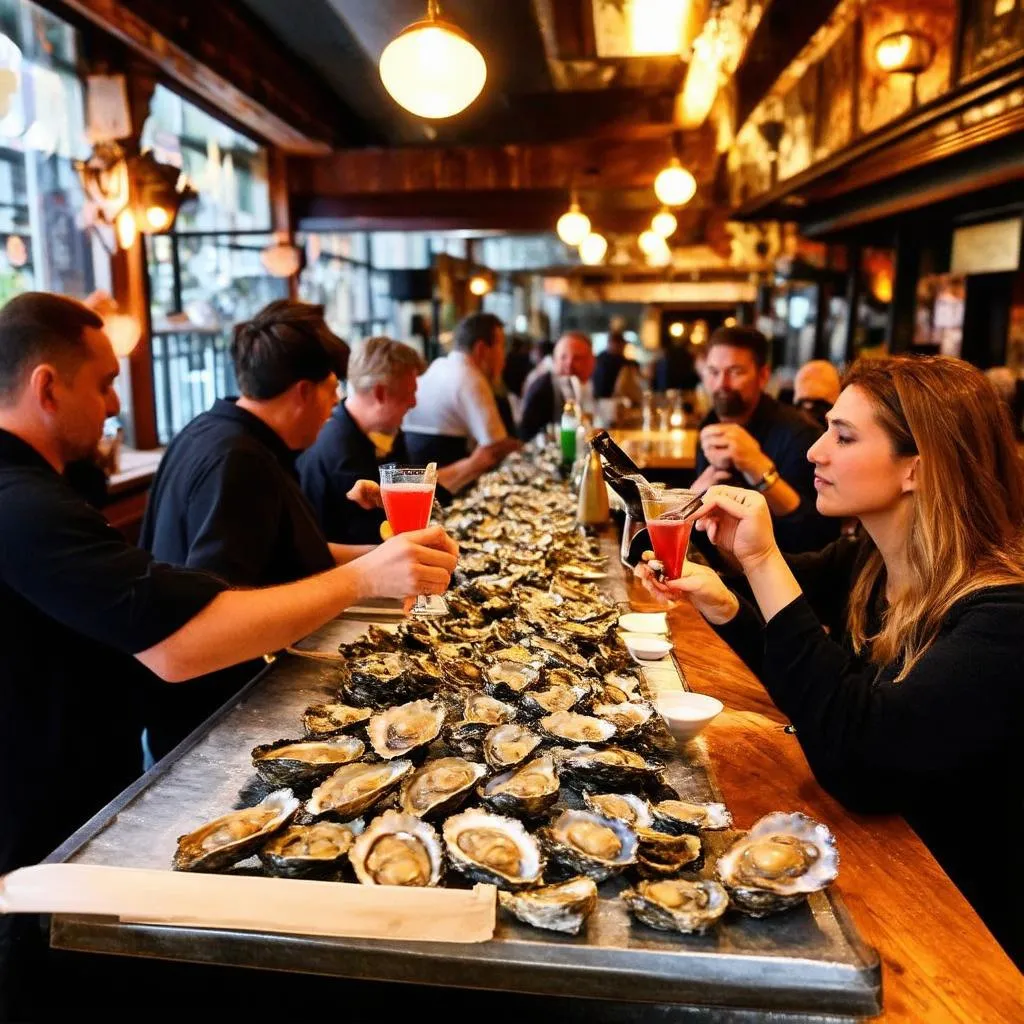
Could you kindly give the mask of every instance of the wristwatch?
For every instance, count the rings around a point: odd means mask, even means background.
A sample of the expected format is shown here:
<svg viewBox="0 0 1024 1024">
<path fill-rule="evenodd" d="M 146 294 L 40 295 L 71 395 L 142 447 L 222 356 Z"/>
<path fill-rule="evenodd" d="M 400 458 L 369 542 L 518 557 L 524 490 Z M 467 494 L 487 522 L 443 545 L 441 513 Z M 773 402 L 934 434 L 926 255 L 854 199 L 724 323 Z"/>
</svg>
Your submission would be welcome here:
<svg viewBox="0 0 1024 1024">
<path fill-rule="evenodd" d="M 776 484 L 780 478 L 780 474 L 773 463 L 766 471 L 759 481 L 753 485 L 755 490 L 763 494 Z"/>
</svg>

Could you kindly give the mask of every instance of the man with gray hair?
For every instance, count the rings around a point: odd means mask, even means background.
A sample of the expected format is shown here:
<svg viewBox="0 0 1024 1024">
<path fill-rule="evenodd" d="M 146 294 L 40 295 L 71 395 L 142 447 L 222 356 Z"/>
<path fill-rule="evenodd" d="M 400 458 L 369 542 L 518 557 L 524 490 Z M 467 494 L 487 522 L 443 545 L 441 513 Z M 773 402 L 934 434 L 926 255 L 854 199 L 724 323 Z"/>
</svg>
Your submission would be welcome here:
<svg viewBox="0 0 1024 1024">
<path fill-rule="evenodd" d="M 425 367 L 418 353 L 410 346 L 383 336 L 369 339 L 350 357 L 347 380 L 348 398 L 336 408 L 311 447 L 296 462 L 302 488 L 313 507 L 328 539 L 335 543 L 366 544 L 379 542 L 385 517 L 379 502 L 379 467 L 386 462 L 411 463 L 401 426 L 405 414 L 416 406 L 417 378 Z M 494 464 L 486 447 L 478 447 L 471 455 L 438 470 L 438 490 L 454 494 Z"/>
</svg>

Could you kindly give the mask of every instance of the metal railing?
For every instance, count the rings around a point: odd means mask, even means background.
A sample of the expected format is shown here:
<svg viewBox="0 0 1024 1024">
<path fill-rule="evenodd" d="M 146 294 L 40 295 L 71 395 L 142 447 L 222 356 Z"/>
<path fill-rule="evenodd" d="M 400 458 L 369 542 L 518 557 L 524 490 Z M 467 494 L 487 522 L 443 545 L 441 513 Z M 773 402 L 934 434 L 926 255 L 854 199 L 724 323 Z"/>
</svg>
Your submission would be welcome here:
<svg viewBox="0 0 1024 1024">
<path fill-rule="evenodd" d="M 213 328 L 190 327 L 186 329 L 167 328 L 154 330 L 152 334 L 152 356 L 157 428 L 160 444 L 165 445 L 193 418 L 210 407 L 215 399 L 237 393 L 237 384 L 230 356 L 230 331 Z"/>
</svg>

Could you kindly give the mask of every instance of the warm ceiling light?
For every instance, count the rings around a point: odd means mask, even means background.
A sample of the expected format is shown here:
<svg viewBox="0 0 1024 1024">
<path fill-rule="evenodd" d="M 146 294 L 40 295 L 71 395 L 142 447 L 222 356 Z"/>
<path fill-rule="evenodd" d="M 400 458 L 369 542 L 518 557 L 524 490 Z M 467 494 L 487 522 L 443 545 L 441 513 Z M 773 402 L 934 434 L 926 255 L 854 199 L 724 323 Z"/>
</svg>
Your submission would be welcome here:
<svg viewBox="0 0 1024 1024">
<path fill-rule="evenodd" d="M 468 286 L 471 293 L 476 296 L 481 297 L 491 292 L 492 288 L 491 284 L 487 277 L 483 275 L 474 275 L 469 281 Z"/>
<path fill-rule="evenodd" d="M 599 233 L 590 232 L 579 245 L 579 254 L 582 263 L 586 265 L 599 265 L 604 260 L 608 247 L 607 239 Z"/>
<path fill-rule="evenodd" d="M 146 218 L 147 226 L 157 232 L 163 231 L 169 226 L 171 218 L 170 212 L 165 208 L 161 206 L 152 206 L 147 209 L 145 214 Z"/>
<path fill-rule="evenodd" d="M 886 72 L 918 75 L 929 67 L 934 57 L 934 46 L 929 38 L 919 33 L 911 31 L 899 31 L 883 36 L 875 46 L 875 56 L 878 66 Z"/>
<path fill-rule="evenodd" d="M 581 211 L 577 202 L 573 198 L 569 210 L 560 217 L 556 226 L 557 235 L 568 246 L 579 246 L 590 232 L 591 226 L 589 217 Z"/>
<path fill-rule="evenodd" d="M 685 205 L 693 198 L 696 192 L 696 181 L 693 175 L 686 169 L 682 167 L 678 157 L 673 157 L 670 163 L 657 176 L 654 183 L 654 190 L 658 200 L 667 206 L 677 207 Z"/>
<path fill-rule="evenodd" d="M 678 221 L 675 215 L 671 211 L 666 208 L 656 213 L 652 219 L 651 228 L 656 234 L 665 239 L 673 235 L 677 229 L 678 225 Z"/>
<path fill-rule="evenodd" d="M 289 236 L 287 232 L 275 233 L 275 242 L 263 249 L 260 254 L 260 261 L 262 265 L 271 276 L 282 278 L 290 278 L 300 271 L 301 263 L 301 250 L 289 241 Z"/>
<path fill-rule="evenodd" d="M 379 73 L 386 90 L 398 104 L 419 117 L 430 119 L 444 119 L 459 113 L 471 104 L 480 93 L 486 80 L 487 70 L 483 56 L 465 34 L 453 25 L 440 19 L 437 0 L 428 0 L 427 18 L 405 28 L 382 52 L 379 63 Z"/>
<path fill-rule="evenodd" d="M 632 55 L 671 55 L 681 53 L 685 28 L 691 0 L 631 0 L 629 14 L 629 28 L 630 50 Z"/>
<path fill-rule="evenodd" d="M 115 230 L 118 246 L 124 250 L 130 249 L 138 236 L 138 227 L 134 212 L 130 207 L 126 207 L 117 216 L 115 222 Z"/>
<path fill-rule="evenodd" d="M 682 338 L 685 332 L 685 327 L 682 322 L 676 321 L 669 324 L 668 333 L 674 338 Z"/>
<path fill-rule="evenodd" d="M 669 266 L 672 262 L 672 255 L 671 250 L 666 241 L 659 236 L 655 235 L 651 232 L 656 242 L 649 248 L 643 250 L 647 263 L 651 266 L 660 267 Z"/>
<path fill-rule="evenodd" d="M 642 253 L 649 255 L 660 250 L 666 246 L 664 237 L 660 235 L 651 229 L 647 229 L 640 234 L 638 238 L 638 245 Z"/>
<path fill-rule="evenodd" d="M 124 358 L 131 354 L 137 345 L 142 334 L 142 325 L 136 317 L 121 312 L 120 307 L 110 294 L 104 291 L 95 291 L 84 300 L 84 304 L 96 313 L 103 320 L 103 328 L 117 357 Z"/>
</svg>

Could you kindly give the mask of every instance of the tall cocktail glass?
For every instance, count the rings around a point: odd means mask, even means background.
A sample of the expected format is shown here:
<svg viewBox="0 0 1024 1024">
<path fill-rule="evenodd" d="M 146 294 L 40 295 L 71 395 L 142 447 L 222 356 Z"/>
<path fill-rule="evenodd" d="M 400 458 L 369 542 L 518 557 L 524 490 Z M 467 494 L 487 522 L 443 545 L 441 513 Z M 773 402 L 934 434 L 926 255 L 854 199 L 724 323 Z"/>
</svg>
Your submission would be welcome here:
<svg viewBox="0 0 1024 1024">
<path fill-rule="evenodd" d="M 433 505 L 437 475 L 436 462 L 424 467 L 401 466 L 391 464 L 380 467 L 381 496 L 388 522 L 395 534 L 423 529 L 428 525 Z M 412 610 L 417 613 L 429 610 L 429 604 L 425 596 L 419 595 Z"/>
<path fill-rule="evenodd" d="M 682 513 L 697 497 L 696 492 L 683 489 L 669 489 L 657 490 L 645 484 L 639 484 L 646 524 L 655 556 L 663 564 L 666 579 L 676 579 L 680 577 L 693 525 Z"/>
</svg>

